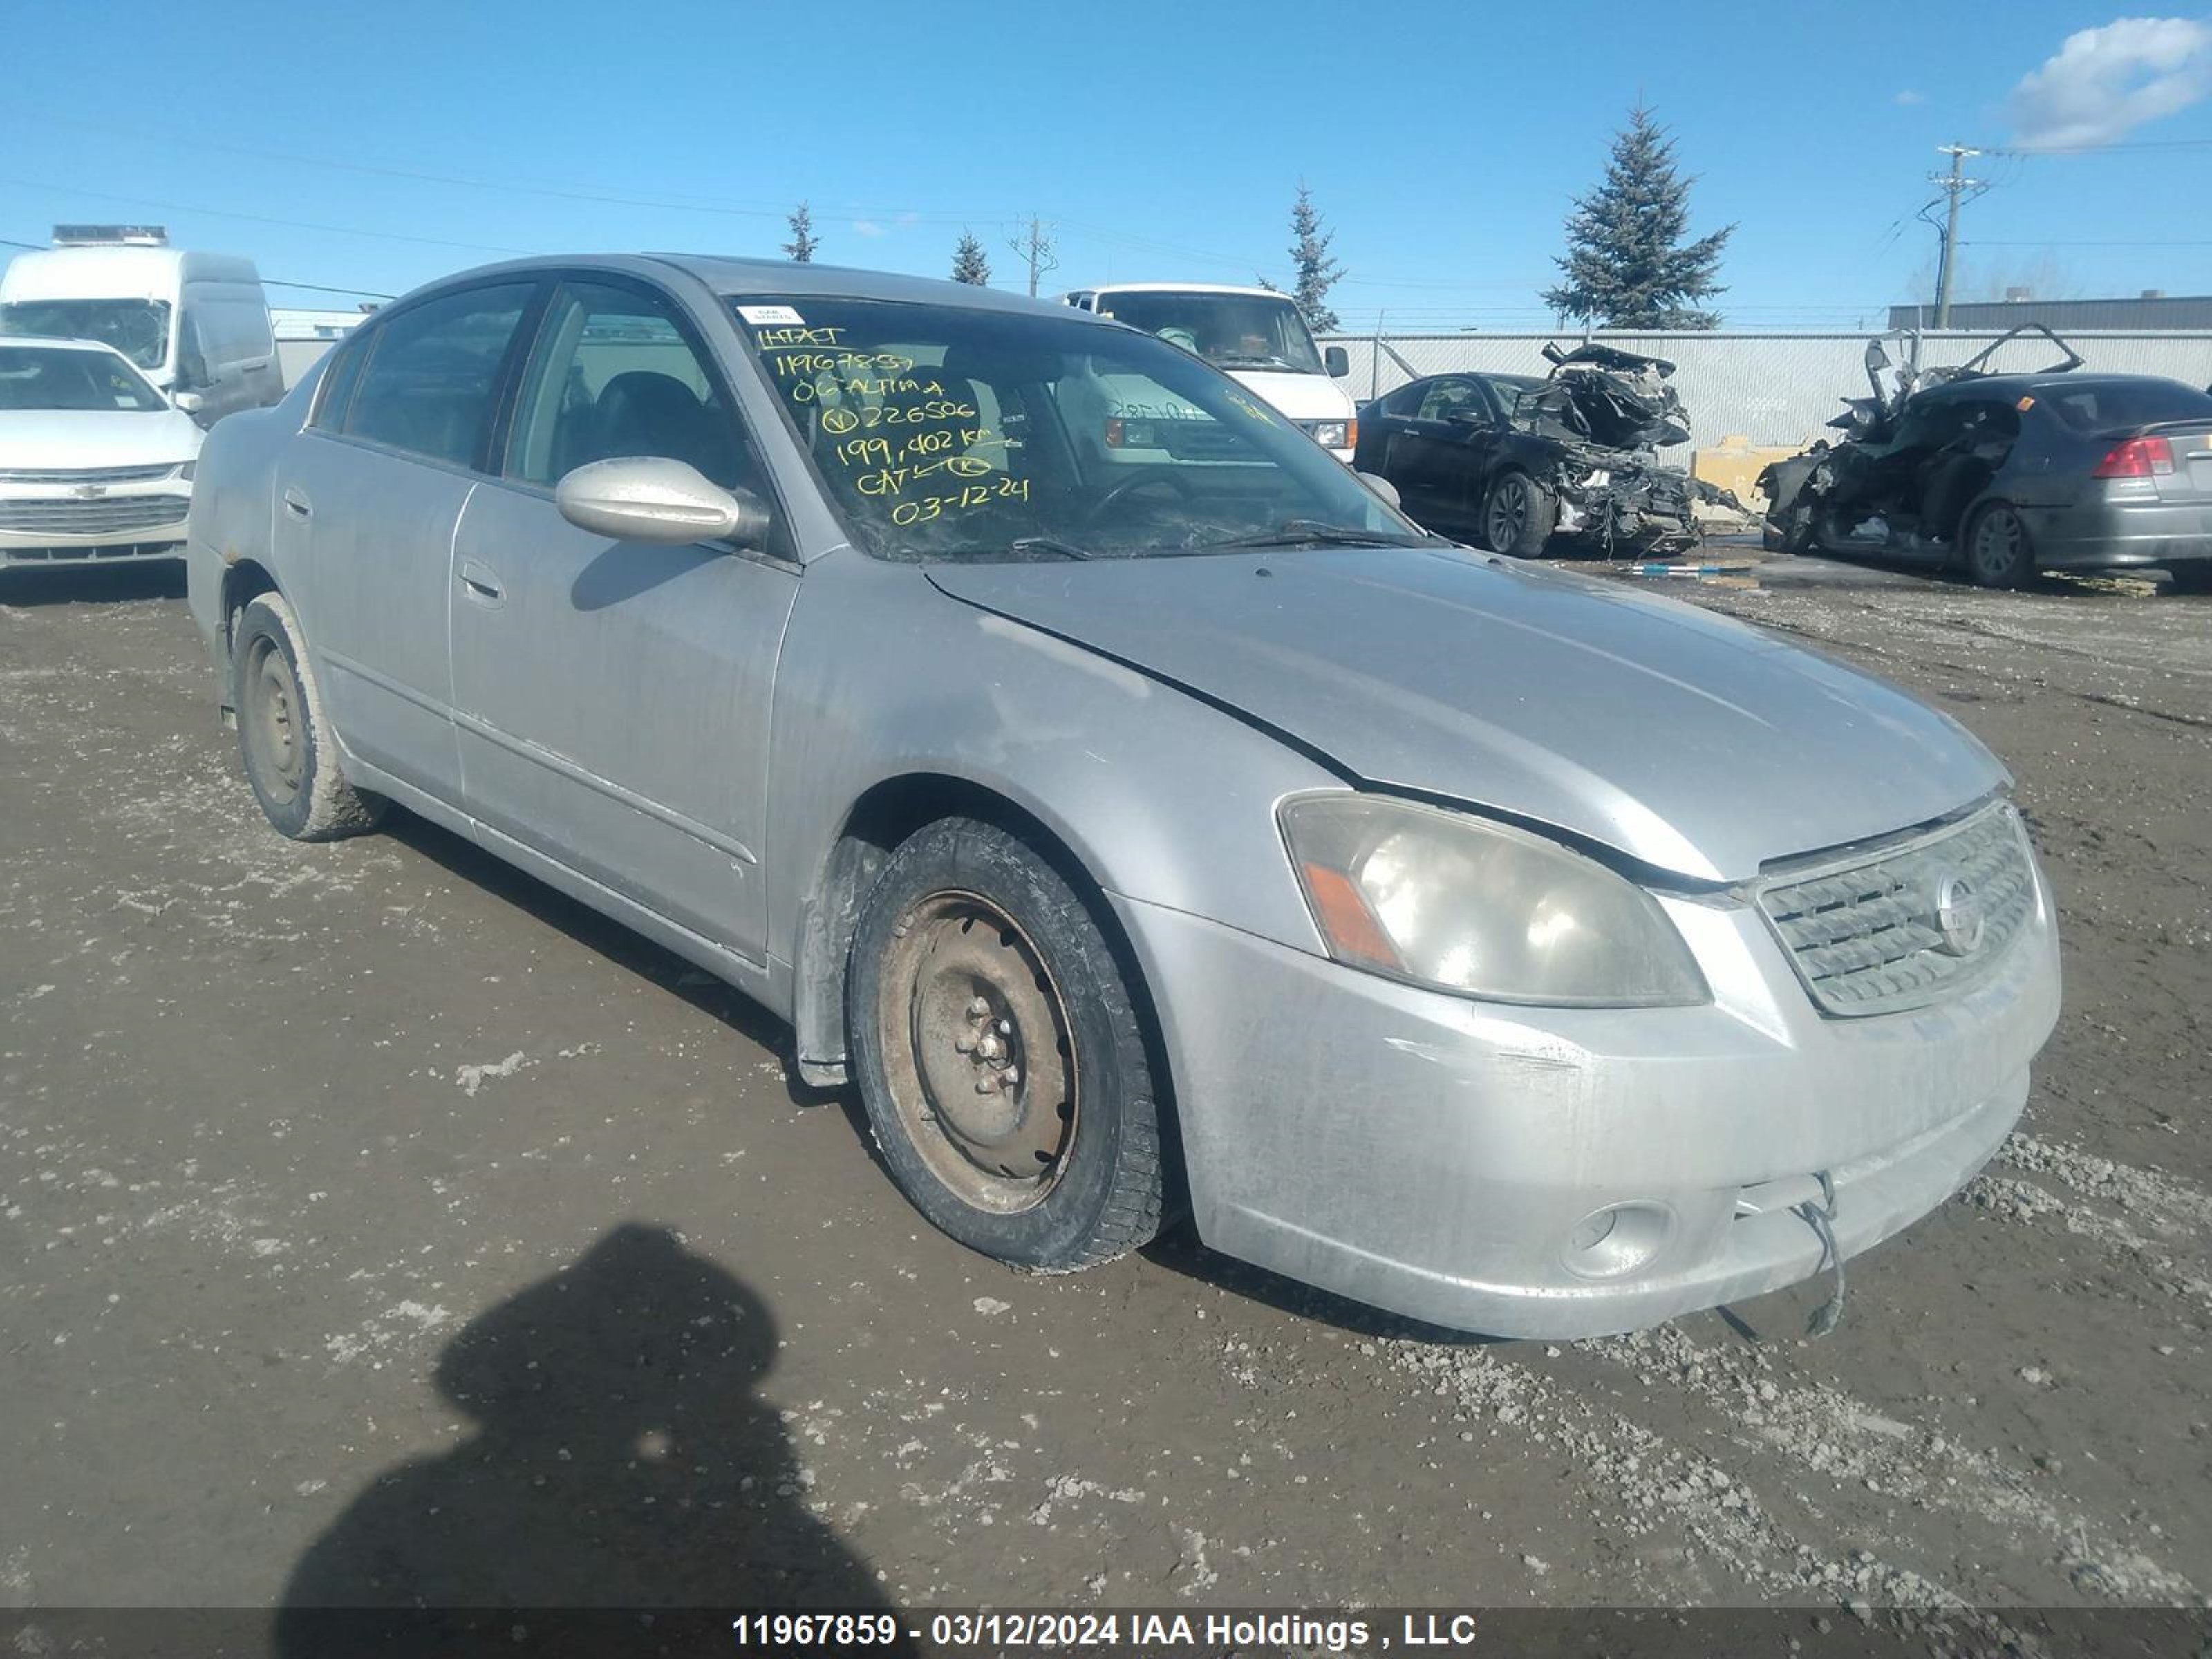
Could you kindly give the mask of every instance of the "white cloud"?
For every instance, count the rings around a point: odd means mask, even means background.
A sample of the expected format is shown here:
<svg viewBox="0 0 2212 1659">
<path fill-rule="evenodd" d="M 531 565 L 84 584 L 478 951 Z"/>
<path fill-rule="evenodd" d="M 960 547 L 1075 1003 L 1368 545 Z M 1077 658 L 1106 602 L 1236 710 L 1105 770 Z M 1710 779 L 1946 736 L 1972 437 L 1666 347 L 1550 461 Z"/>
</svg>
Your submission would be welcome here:
<svg viewBox="0 0 2212 1659">
<path fill-rule="evenodd" d="M 1926 94 L 1917 90 L 1908 88 L 1899 91 L 1894 96 L 1894 103 L 1907 106 L 1923 105 L 1927 101 Z"/>
<path fill-rule="evenodd" d="M 2212 94 L 2212 23 L 2193 18 L 2124 18 L 2068 36 L 2057 53 L 2021 80 L 2010 96 L 2010 111 L 2018 143 L 2031 148 L 2064 148 L 2112 143 L 2143 124 L 2177 112 Z"/>
<path fill-rule="evenodd" d="M 859 219 L 852 222 L 852 229 L 862 236 L 872 238 L 884 236 L 888 234 L 884 226 L 872 220 Z"/>
</svg>

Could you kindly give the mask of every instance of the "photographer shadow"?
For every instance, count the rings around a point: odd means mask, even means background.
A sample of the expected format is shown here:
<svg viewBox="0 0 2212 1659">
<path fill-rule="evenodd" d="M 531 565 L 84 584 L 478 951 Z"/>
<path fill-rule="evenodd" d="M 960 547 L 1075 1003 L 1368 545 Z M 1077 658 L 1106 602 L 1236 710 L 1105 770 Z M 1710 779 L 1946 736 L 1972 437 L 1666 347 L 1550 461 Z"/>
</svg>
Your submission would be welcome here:
<svg viewBox="0 0 2212 1659">
<path fill-rule="evenodd" d="M 478 1316 L 444 1348 L 434 1374 L 440 1393 L 477 1423 L 474 1436 L 443 1455 L 407 1463 L 380 1477 L 296 1564 L 276 1623 L 276 1651 L 286 1659 L 476 1651 L 489 1638 L 505 1653 L 663 1652 L 691 1626 L 726 1626 L 738 1608 L 883 1607 L 874 1575 L 805 1505 L 805 1480 L 775 1409 L 755 1393 L 778 1348 L 768 1308 L 737 1279 L 659 1229 L 628 1224 L 608 1233 L 574 1264 Z"/>
</svg>

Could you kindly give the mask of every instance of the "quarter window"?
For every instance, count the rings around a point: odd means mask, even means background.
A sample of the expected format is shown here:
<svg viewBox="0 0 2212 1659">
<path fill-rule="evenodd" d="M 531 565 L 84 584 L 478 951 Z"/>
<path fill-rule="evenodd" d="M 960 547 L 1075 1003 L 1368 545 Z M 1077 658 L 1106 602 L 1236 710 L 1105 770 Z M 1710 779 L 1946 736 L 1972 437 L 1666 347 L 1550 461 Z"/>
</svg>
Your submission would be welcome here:
<svg viewBox="0 0 2212 1659">
<path fill-rule="evenodd" d="M 550 485 L 579 465 L 617 457 L 650 456 L 683 460 L 725 489 L 748 483 L 745 452 L 726 399 L 678 320 L 672 302 L 646 291 L 610 284 L 572 282 L 558 290 L 526 375 L 507 457 L 506 476 L 525 482 Z"/>
<path fill-rule="evenodd" d="M 410 307 L 379 323 L 342 428 L 348 434 L 465 468 L 477 465 L 497 386 L 500 368 L 536 285 L 519 283 L 463 290 Z"/>
</svg>

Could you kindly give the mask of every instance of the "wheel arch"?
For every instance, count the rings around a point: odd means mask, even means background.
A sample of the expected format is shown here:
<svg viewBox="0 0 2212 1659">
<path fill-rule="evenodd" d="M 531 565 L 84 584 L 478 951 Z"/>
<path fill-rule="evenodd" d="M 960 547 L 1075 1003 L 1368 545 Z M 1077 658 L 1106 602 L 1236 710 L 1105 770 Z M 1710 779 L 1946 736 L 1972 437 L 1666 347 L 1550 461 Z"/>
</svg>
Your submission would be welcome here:
<svg viewBox="0 0 2212 1659">
<path fill-rule="evenodd" d="M 219 658 L 220 698 L 225 713 L 235 713 L 231 704 L 231 682 L 232 654 L 238 618 L 248 604 L 264 593 L 283 592 L 271 572 L 259 560 L 242 557 L 226 564 L 219 589 L 216 640 Z"/>
<path fill-rule="evenodd" d="M 846 1000 L 851 949 L 869 887 L 894 849 L 918 830 L 949 817 L 972 817 L 1016 835 L 1033 848 L 1090 906 L 1130 994 L 1146 1045 L 1164 1125 L 1171 1206 L 1182 1202 L 1182 1136 L 1174 1103 L 1174 1083 L 1152 994 L 1131 939 L 1105 896 L 1106 885 L 1072 831 L 1001 784 L 948 771 L 924 769 L 902 772 L 872 783 L 853 801 L 821 860 L 799 920 L 793 955 L 793 1018 L 799 1072 L 806 1081 L 827 1086 L 843 1082 L 847 1075 Z"/>
</svg>

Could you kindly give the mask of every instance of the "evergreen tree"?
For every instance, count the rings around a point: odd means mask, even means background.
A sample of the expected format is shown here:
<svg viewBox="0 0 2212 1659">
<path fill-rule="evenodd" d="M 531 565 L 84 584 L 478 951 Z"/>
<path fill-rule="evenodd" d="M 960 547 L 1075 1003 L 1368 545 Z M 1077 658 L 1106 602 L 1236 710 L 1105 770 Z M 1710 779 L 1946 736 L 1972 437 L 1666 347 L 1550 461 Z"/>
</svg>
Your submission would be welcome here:
<svg viewBox="0 0 2212 1659">
<path fill-rule="evenodd" d="M 796 263 L 811 263 L 819 241 L 813 233 L 809 204 L 802 200 L 787 217 L 792 240 L 782 245 L 782 250 L 791 260 Z"/>
<path fill-rule="evenodd" d="M 964 230 L 956 248 L 951 275 L 954 281 L 977 286 L 988 286 L 990 277 L 990 269 L 983 247 L 969 231 Z"/>
<path fill-rule="evenodd" d="M 1328 252 L 1334 232 L 1323 230 L 1322 218 L 1312 204 L 1310 187 L 1301 179 L 1291 221 L 1295 238 L 1290 250 L 1297 274 L 1292 295 L 1308 325 L 1316 335 L 1335 331 L 1340 319 L 1326 302 L 1328 290 L 1344 274 L 1343 265 Z M 1262 286 L 1273 287 L 1261 278 Z"/>
<path fill-rule="evenodd" d="M 1688 222 L 1687 199 L 1691 179 L 1677 174 L 1673 142 L 1641 103 L 1632 110 L 1629 126 L 1616 133 L 1604 180 L 1592 194 L 1577 198 L 1565 226 L 1568 253 L 1555 261 L 1565 280 L 1542 295 L 1548 306 L 1566 317 L 1609 328 L 1710 329 L 1719 325 L 1719 314 L 1692 304 L 1726 291 L 1715 281 L 1721 252 L 1735 228 L 1732 224 L 1694 242 L 1682 243 Z"/>
</svg>

